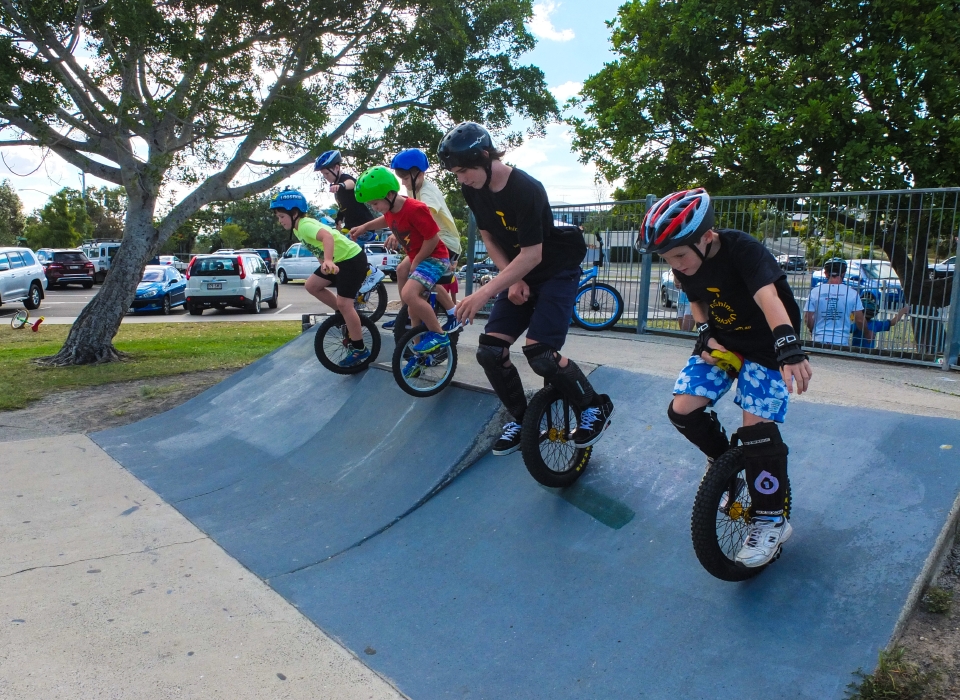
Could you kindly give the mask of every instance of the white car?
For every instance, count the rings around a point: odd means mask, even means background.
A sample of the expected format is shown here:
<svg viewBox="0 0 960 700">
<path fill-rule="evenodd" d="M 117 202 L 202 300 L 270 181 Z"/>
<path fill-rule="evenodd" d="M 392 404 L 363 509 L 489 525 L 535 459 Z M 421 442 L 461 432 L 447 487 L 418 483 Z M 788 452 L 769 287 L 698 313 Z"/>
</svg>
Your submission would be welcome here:
<svg viewBox="0 0 960 700">
<path fill-rule="evenodd" d="M 106 240 L 83 244 L 80 248 L 95 267 L 94 282 L 99 284 L 103 282 L 109 270 L 113 260 L 121 244 L 119 241 L 109 241 Z"/>
<path fill-rule="evenodd" d="M 289 280 L 296 279 L 306 280 L 320 265 L 318 258 L 305 246 L 301 243 L 297 243 L 289 247 L 278 262 L 276 268 L 276 276 L 281 284 L 286 284 Z"/>
<path fill-rule="evenodd" d="M 187 265 L 176 256 L 172 255 L 160 255 L 159 260 L 161 265 L 171 266 L 178 271 L 183 272 L 186 270 Z"/>
<path fill-rule="evenodd" d="M 201 315 L 206 308 L 224 309 L 229 306 L 243 308 L 252 313 L 260 313 L 262 303 L 266 301 L 271 309 L 278 308 L 278 290 L 277 279 L 268 269 L 261 257 L 255 253 L 239 253 L 234 255 L 214 254 L 194 256 L 186 272 L 187 284 L 185 306 L 191 315 Z"/>
<path fill-rule="evenodd" d="M 6 303 L 23 302 L 24 307 L 30 310 L 36 309 L 40 306 L 47 284 L 44 268 L 30 249 L 17 247 L 0 247 L 0 304 Z"/>
</svg>

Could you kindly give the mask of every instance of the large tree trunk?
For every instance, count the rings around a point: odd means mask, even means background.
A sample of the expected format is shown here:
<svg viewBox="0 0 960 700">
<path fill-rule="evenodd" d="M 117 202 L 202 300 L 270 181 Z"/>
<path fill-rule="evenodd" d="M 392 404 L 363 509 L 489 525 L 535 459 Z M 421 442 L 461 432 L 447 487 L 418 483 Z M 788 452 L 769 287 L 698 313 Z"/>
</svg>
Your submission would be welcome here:
<svg viewBox="0 0 960 700">
<path fill-rule="evenodd" d="M 147 262 L 156 254 L 160 242 L 153 218 L 157 194 L 140 192 L 141 197 L 131 197 L 125 221 L 122 244 L 112 262 L 110 270 L 99 292 L 82 311 L 73 325 L 63 346 L 55 356 L 44 358 L 39 363 L 48 366 L 61 366 L 105 363 L 122 359 L 122 355 L 113 347 L 112 340 L 133 300 Z"/>
</svg>

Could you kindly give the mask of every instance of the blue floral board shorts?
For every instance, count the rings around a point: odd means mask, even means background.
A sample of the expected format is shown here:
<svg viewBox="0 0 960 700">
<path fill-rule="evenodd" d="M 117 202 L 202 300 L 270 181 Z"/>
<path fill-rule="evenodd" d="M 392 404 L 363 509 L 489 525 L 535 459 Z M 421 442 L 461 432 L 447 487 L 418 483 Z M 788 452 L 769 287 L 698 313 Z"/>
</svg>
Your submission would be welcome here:
<svg viewBox="0 0 960 700">
<path fill-rule="evenodd" d="M 426 291 L 432 290 L 437 283 L 439 279 L 449 272 L 450 268 L 450 259 L 427 258 L 418 265 L 415 269 L 410 272 L 408 279 L 415 281 L 422 285 Z"/>
<path fill-rule="evenodd" d="M 773 370 L 756 363 L 745 360 L 738 376 L 735 403 L 745 411 L 759 417 L 781 423 L 785 422 L 789 393 L 779 371 Z M 729 391 L 733 384 L 733 379 L 728 373 L 717 366 L 708 364 L 698 357 L 692 355 L 675 383 L 673 394 L 699 396 L 710 399 L 709 406 L 714 406 L 717 401 Z"/>
</svg>

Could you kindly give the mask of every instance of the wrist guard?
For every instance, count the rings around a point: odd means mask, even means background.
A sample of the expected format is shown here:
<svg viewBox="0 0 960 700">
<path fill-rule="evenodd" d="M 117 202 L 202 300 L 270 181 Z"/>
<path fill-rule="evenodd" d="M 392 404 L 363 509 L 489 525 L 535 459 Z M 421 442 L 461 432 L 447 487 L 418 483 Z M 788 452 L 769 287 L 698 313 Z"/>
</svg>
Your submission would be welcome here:
<svg viewBox="0 0 960 700">
<path fill-rule="evenodd" d="M 710 352 L 710 348 L 708 346 L 708 342 L 711 337 L 711 329 L 708 321 L 695 327 L 699 335 L 693 350 L 693 355 L 699 358 L 702 352 Z"/>
<path fill-rule="evenodd" d="M 798 364 L 809 358 L 803 350 L 800 340 L 793 327 L 789 325 L 785 324 L 773 329 L 774 341 L 774 348 L 777 355 L 777 362 L 780 367 L 789 364 Z"/>
</svg>

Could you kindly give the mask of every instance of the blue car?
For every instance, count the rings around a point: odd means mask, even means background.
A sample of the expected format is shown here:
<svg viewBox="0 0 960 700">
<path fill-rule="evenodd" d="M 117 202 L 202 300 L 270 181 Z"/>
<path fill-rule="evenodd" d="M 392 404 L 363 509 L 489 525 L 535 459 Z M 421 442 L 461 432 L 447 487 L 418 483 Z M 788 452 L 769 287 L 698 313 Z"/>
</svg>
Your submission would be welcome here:
<svg viewBox="0 0 960 700">
<path fill-rule="evenodd" d="M 137 288 L 135 299 L 129 311 L 133 312 L 150 311 L 159 311 L 168 315 L 173 307 L 184 305 L 186 298 L 186 280 L 173 266 L 163 265 L 148 265 L 145 269 L 143 277 Z"/>
</svg>

